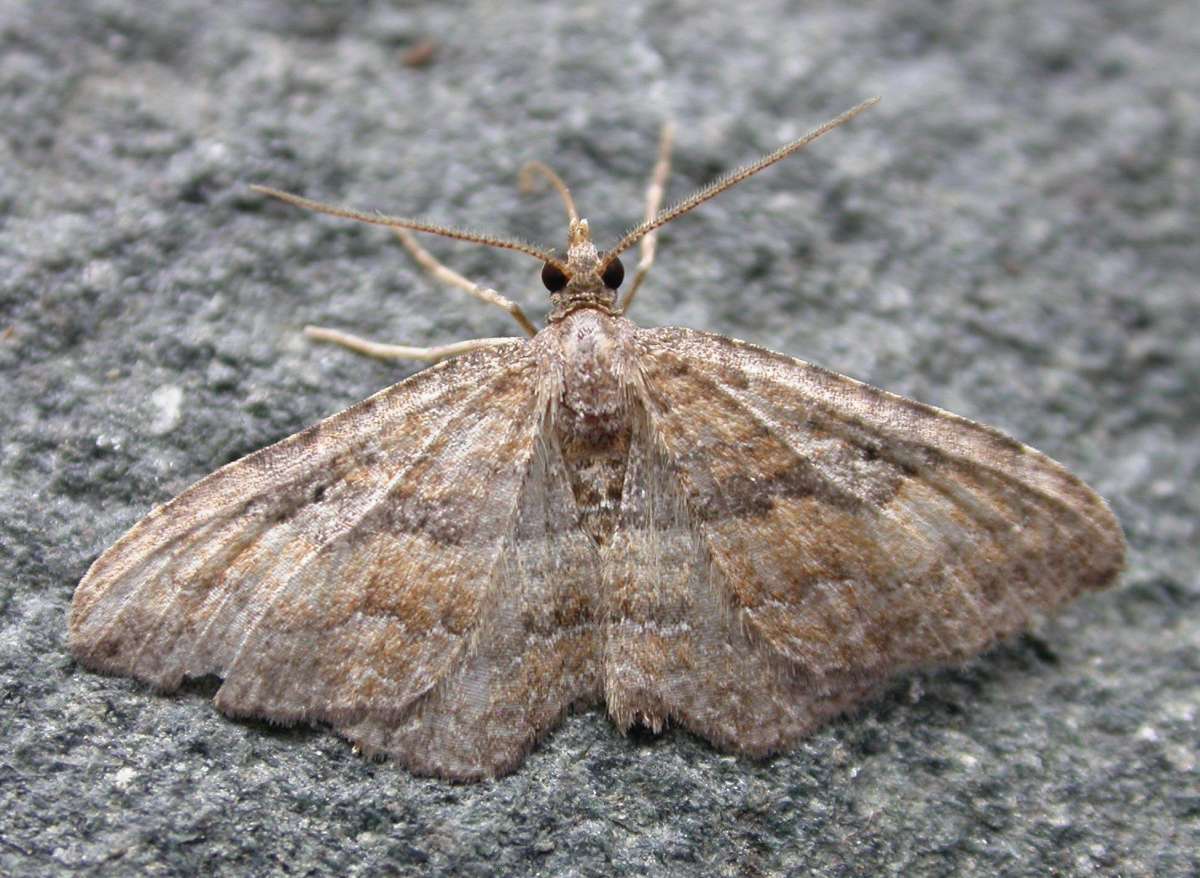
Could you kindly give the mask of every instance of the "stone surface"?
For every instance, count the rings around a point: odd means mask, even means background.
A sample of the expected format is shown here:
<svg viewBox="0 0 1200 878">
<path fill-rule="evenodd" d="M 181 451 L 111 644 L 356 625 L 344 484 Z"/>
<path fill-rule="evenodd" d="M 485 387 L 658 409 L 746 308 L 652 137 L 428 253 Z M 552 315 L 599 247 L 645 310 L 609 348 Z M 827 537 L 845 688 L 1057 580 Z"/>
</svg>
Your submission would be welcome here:
<svg viewBox="0 0 1200 878">
<path fill-rule="evenodd" d="M 0 681 L 0 873 L 539 874 L 1185 874 L 1195 869 L 1200 800 L 1196 755 L 1200 366 L 1195 228 L 1200 170 L 1200 38 L 1189 3 L 892 4 L 880 9 L 756 2 L 738 13 L 649 4 L 473 4 L 400 7 L 323 4 L 51 4 L 10 0 L 0 7 Z M 385 340 L 430 344 L 512 331 L 503 315 L 430 283 L 384 233 L 269 206 L 245 188 L 255 181 L 341 202 L 518 235 L 560 247 L 561 209 L 551 195 L 519 196 L 514 179 L 522 161 L 544 158 L 567 179 L 601 246 L 635 221 L 662 118 L 678 122 L 674 197 L 875 93 L 885 101 L 868 115 L 664 231 L 658 264 L 637 301 L 638 322 L 715 330 L 763 344 L 1002 428 L 1064 462 L 1112 502 L 1132 548 L 1122 588 L 1085 599 L 1039 630 L 957 670 L 909 678 L 880 702 L 815 734 L 798 752 L 762 764 L 719 755 L 683 731 L 620 738 L 599 711 L 573 717 L 510 778 L 462 788 L 361 759 L 332 735 L 227 721 L 209 706 L 203 682 L 174 697 L 78 670 L 65 653 L 65 608 L 87 564 L 142 514 L 212 469 L 341 408 L 410 372 L 304 342 L 300 327 L 321 322 Z M 536 267 L 525 257 L 430 241 L 451 266 L 545 313 Z M 424 66 L 406 66 L 405 54 L 430 38 L 438 48 Z"/>
</svg>

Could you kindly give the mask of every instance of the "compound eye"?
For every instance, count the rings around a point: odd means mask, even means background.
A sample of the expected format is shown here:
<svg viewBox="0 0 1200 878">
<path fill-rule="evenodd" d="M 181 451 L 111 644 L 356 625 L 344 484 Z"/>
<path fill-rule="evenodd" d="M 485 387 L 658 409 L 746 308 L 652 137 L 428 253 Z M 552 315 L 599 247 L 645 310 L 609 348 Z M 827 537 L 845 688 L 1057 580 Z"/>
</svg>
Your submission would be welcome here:
<svg viewBox="0 0 1200 878">
<path fill-rule="evenodd" d="M 613 290 L 617 290 L 624 279 L 625 271 L 624 267 L 618 256 L 614 257 L 611 262 L 607 265 L 602 275 L 601 279 L 606 288 Z"/>
<path fill-rule="evenodd" d="M 556 293 L 560 291 L 567 285 L 568 279 L 565 273 L 556 266 L 550 263 L 545 263 L 541 272 L 541 280 L 548 291 L 552 293 Z"/>
</svg>

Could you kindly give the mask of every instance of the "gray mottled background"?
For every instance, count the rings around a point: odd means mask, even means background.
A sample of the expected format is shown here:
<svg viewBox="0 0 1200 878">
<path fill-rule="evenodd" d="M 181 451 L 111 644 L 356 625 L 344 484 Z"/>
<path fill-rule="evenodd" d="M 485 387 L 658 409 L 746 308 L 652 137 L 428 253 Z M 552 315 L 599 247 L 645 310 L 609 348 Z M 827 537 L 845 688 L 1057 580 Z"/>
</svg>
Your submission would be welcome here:
<svg viewBox="0 0 1200 878">
<path fill-rule="evenodd" d="M 0 0 L 0 874 L 139 874 L 918 875 L 980 874 L 1181 875 L 1198 868 L 1197 665 L 1200 258 L 1200 16 L 1193 2 L 742 2 L 733 13 L 706 3 L 242 3 Z M 1120 588 L 1082 600 L 1039 629 L 961 668 L 901 680 L 881 700 L 817 733 L 795 752 L 760 765 L 720 754 L 684 732 L 622 738 L 599 710 L 570 718 L 511 778 L 458 787 L 362 760 L 330 733 L 225 720 L 199 687 L 171 697 L 78 669 L 65 650 L 65 617 L 73 589 L 91 560 L 145 512 L 217 466 L 291 433 L 412 372 L 305 342 L 302 325 L 324 322 L 389 341 L 442 342 L 512 332 L 503 315 L 429 282 L 383 232 L 264 203 L 246 185 L 258 181 L 336 200 L 561 244 L 563 214 L 552 196 L 519 196 L 515 172 L 526 159 L 546 159 L 567 178 L 602 244 L 637 218 L 660 122 L 677 120 L 676 196 L 876 93 L 879 108 L 668 229 L 636 315 L 645 324 L 686 324 L 752 340 L 1004 428 L 1068 464 L 1110 500 L 1130 537 L 1130 565 Z M 518 255 L 431 241 L 448 263 L 545 313 L 536 265 Z M 424 40 L 436 47 L 424 67 L 405 62 Z"/>
</svg>

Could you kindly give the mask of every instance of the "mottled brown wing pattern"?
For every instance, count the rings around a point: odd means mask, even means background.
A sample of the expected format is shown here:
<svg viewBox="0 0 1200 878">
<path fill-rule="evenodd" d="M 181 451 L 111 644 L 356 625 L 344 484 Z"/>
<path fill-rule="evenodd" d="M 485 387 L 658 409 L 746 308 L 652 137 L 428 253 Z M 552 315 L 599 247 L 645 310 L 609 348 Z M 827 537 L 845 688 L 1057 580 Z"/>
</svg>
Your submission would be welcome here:
<svg viewBox="0 0 1200 878">
<path fill-rule="evenodd" d="M 656 731 L 674 721 L 723 748 L 760 756 L 777 751 L 831 715 L 840 713 L 863 696 L 866 687 L 861 680 L 842 677 L 818 682 L 797 673 L 794 664 L 775 651 L 763 648 L 728 597 L 728 585 L 721 571 L 710 562 L 710 551 L 674 466 L 648 426 L 645 414 L 637 415 L 618 527 L 606 555 L 604 690 L 607 708 L 623 731 L 638 722 Z"/>
<path fill-rule="evenodd" d="M 569 707 L 599 701 L 600 640 L 594 601 L 600 593 L 600 568 L 595 545 L 579 525 L 578 512 L 560 451 L 542 430 L 523 483 L 514 521 L 478 613 L 485 622 L 475 630 L 459 664 L 401 718 L 376 711 L 338 730 L 370 752 L 385 752 L 420 773 L 465 780 L 494 776 L 514 769 L 542 736 L 559 723 Z"/>
<path fill-rule="evenodd" d="M 681 680 L 690 680 L 689 685 L 703 685 L 696 677 L 699 661 L 695 654 L 697 625 L 706 624 L 705 611 L 721 608 L 707 601 L 706 584 L 697 574 L 701 557 L 678 489 L 677 478 L 664 467 L 644 413 L 635 409 L 616 527 L 604 549 L 604 584 L 601 613 L 604 623 L 604 694 L 608 712 L 623 731 L 639 722 L 659 732 L 669 716 L 680 717 L 682 709 L 675 695 Z M 718 626 L 721 619 L 714 617 L 710 622 Z"/>
<path fill-rule="evenodd" d="M 382 712 L 394 720 L 459 664 L 472 643 L 504 558 L 539 427 L 535 362 L 521 344 L 483 350 L 425 371 L 295 436 L 222 468 L 143 520 L 95 562 L 77 590 L 70 621 L 71 651 L 89 667 L 136 677 L 165 689 L 176 688 L 184 676 L 220 675 L 225 679 L 215 699 L 224 711 L 282 721 L 326 720 L 340 727 Z"/>
<path fill-rule="evenodd" d="M 368 753 L 386 753 L 420 773 L 471 780 L 510 771 L 572 705 L 605 701 L 618 726 L 681 724 L 725 748 L 758 755 L 778 752 L 903 669 L 965 658 L 1082 592 L 1109 585 L 1123 564 L 1124 536 L 1104 501 L 1057 463 L 996 431 L 752 345 L 685 329 L 639 330 L 623 316 L 652 261 L 656 229 L 789 155 L 877 102 L 873 98 L 661 211 L 671 130 L 665 128 L 642 222 L 602 255 L 560 177 L 535 162 L 561 195 L 569 217 L 566 259 L 523 242 L 338 207 L 265 187 L 257 191 L 307 209 L 394 228 L 416 260 L 439 279 L 511 314 L 531 340 L 482 339 L 431 348 L 383 345 L 325 328 L 310 328 L 311 336 L 379 357 L 432 359 L 476 351 L 431 368 L 279 444 L 225 467 L 146 517 L 94 563 L 75 593 L 70 620 L 71 650 L 85 665 L 173 689 L 186 677 L 221 676 L 215 701 L 224 712 L 286 722 L 325 721 Z M 548 324 L 538 333 L 517 304 L 456 274 L 414 242 L 417 230 L 535 256 L 551 298 Z M 617 256 L 642 241 L 642 255 L 628 292 L 618 301 L 623 269 Z"/>
<path fill-rule="evenodd" d="M 667 461 L 677 478 L 723 605 L 742 622 L 751 640 L 764 644 L 801 676 L 798 711 L 814 696 L 831 706 L 905 668 L 962 659 L 1026 625 L 1033 615 L 1111 582 L 1123 564 L 1124 537 L 1106 504 L 1056 462 L 994 430 L 761 348 L 712 334 L 669 328 L 639 331 L 640 363 L 650 415 Z"/>
</svg>

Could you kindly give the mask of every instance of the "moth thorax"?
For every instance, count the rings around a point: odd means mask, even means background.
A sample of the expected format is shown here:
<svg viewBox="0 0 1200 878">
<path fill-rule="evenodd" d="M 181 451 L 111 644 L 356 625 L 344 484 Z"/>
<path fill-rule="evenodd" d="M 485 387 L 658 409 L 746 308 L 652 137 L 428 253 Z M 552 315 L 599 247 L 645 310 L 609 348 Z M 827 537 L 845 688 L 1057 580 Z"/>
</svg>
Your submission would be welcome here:
<svg viewBox="0 0 1200 878">
<path fill-rule="evenodd" d="M 618 323 L 611 318 L 594 310 L 581 310 L 572 315 L 565 325 L 561 335 L 562 375 L 562 395 L 560 399 L 560 416 L 564 429 L 587 441 L 600 441 L 625 427 L 628 420 L 628 403 L 624 377 L 627 367 L 625 360 L 628 355 L 622 343 Z"/>
</svg>

